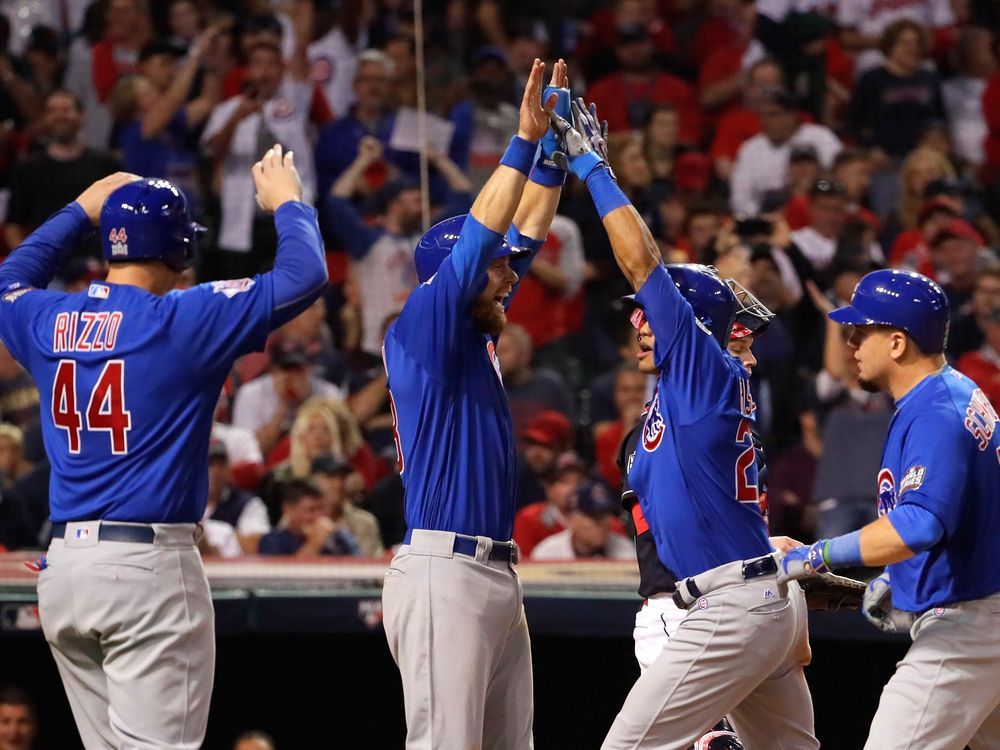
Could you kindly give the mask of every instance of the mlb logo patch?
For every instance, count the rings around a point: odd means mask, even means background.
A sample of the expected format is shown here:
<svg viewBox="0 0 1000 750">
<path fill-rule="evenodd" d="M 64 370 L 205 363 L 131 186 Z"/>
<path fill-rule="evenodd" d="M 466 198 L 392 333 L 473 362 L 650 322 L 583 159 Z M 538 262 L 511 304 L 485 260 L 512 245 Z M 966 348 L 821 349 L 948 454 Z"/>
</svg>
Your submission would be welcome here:
<svg viewBox="0 0 1000 750">
<path fill-rule="evenodd" d="M 917 489 L 921 486 L 924 480 L 926 472 L 926 467 L 917 465 L 910 468 L 903 477 L 899 486 L 898 494 L 901 495 L 907 491 Z"/>
<path fill-rule="evenodd" d="M 75 530 L 74 535 L 75 539 L 80 540 L 85 540 L 89 538 L 91 529 L 88 527 L 80 527 Z"/>
<path fill-rule="evenodd" d="M 89 288 L 88 292 L 88 296 L 92 298 L 105 299 L 109 299 L 110 288 L 104 285 L 97 283 L 92 283 Z"/>
</svg>

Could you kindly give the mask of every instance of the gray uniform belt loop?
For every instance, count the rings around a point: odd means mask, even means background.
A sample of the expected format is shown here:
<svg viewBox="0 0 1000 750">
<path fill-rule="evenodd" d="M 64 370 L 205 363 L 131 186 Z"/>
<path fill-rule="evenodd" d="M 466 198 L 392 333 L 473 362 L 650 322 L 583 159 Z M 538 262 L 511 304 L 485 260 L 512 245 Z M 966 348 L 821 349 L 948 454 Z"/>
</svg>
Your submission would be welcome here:
<svg viewBox="0 0 1000 750">
<path fill-rule="evenodd" d="M 153 526 L 142 524 L 115 524 L 107 522 L 101 522 L 98 531 L 98 541 L 111 541 L 154 544 L 156 535 Z M 67 523 L 53 523 L 52 528 L 52 538 L 65 538 Z"/>
<path fill-rule="evenodd" d="M 672 597 L 676 606 L 683 610 L 689 609 L 693 603 L 705 595 L 723 586 L 777 573 L 778 566 L 774 554 L 768 555 L 745 561 L 738 561 L 726 564 L 689 578 L 679 581 Z"/>
</svg>

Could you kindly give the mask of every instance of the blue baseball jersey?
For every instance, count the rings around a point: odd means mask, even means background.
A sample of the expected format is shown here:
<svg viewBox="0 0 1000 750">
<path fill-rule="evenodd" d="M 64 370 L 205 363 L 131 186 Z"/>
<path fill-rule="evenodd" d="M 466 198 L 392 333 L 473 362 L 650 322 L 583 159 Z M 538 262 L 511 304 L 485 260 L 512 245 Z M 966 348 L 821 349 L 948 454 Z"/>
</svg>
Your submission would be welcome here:
<svg viewBox="0 0 1000 750">
<path fill-rule="evenodd" d="M 709 332 L 695 317 L 690 305 L 679 292 L 664 267 L 656 267 L 636 296 L 655 336 L 654 357 L 660 372 L 652 401 L 645 417 L 628 478 L 650 527 L 661 562 L 679 577 L 687 577 L 735 560 L 755 558 L 772 552 L 765 523 L 760 511 L 757 468 L 752 433 L 755 407 L 750 391 L 749 376 L 738 359 L 723 350 Z"/>
<path fill-rule="evenodd" d="M 51 464 L 50 509 L 53 522 L 81 520 L 180 523 L 200 522 L 206 505 L 208 448 L 213 414 L 222 385 L 236 357 L 263 348 L 274 319 L 273 274 L 204 284 L 158 296 L 135 286 L 93 282 L 87 291 L 70 294 L 33 288 L 23 281 L 11 280 L 12 270 L 1 268 L 5 288 L 0 289 L 0 337 L 17 360 L 33 375 L 40 394 L 43 441 Z M 69 227 L 68 236 L 90 229 L 87 216 L 73 203 L 52 218 L 14 254 L 27 262 L 36 245 L 48 243 L 46 233 Z M 296 203 L 279 209 L 279 233 L 300 230 L 320 242 L 313 209 Z"/>
<path fill-rule="evenodd" d="M 1000 536 L 1000 435 L 997 430 L 998 414 L 985 395 L 969 378 L 947 365 L 938 373 L 928 376 L 897 402 L 897 410 L 890 424 L 878 477 L 878 512 L 893 521 L 893 509 L 910 502 L 933 514 L 945 530 L 943 538 L 927 550 L 907 560 L 889 566 L 894 606 L 905 611 L 921 612 L 934 607 L 981 598 L 1000 591 L 1000 568 L 995 557 Z"/>
<path fill-rule="evenodd" d="M 463 226 L 457 244 L 433 277 L 415 289 L 386 335 L 383 350 L 396 432 L 397 455 L 405 490 L 405 518 L 409 529 L 440 530 L 510 540 L 513 525 L 516 460 L 512 418 L 501 377 L 494 338 L 475 328 L 469 307 L 485 286 L 486 272 L 504 238 L 469 217 Z M 510 263 L 515 270 L 525 270 L 530 257 Z M 534 251 L 541 242 L 525 241 Z"/>
</svg>

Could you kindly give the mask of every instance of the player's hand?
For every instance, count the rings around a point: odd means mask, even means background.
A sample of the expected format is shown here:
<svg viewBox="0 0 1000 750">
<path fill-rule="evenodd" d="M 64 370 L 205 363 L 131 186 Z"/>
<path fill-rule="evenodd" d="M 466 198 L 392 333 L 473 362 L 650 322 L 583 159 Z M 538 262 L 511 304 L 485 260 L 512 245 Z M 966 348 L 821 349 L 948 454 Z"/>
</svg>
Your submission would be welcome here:
<svg viewBox="0 0 1000 750">
<path fill-rule="evenodd" d="M 533 63 L 532 69 L 525 87 L 519 114 L 518 136 L 530 142 L 538 142 L 549 128 L 549 115 L 555 107 L 557 97 L 553 94 L 543 105 L 541 100 L 542 90 L 542 82 L 545 64 L 536 58 Z"/>
<path fill-rule="evenodd" d="M 770 540 L 772 547 L 777 551 L 785 553 L 795 548 L 805 546 L 802 542 L 799 541 L 786 536 L 772 536 Z"/>
<path fill-rule="evenodd" d="M 543 91 L 541 101 L 543 105 L 554 95 L 556 100 L 553 112 L 563 118 L 568 120 L 572 115 L 570 103 L 570 97 L 569 82 L 566 63 L 560 58 L 553 67 L 553 73 L 549 84 Z M 557 165 L 552 158 L 553 153 L 559 150 L 560 138 L 551 126 L 541 139 L 540 144 L 544 159 L 541 163 L 550 168 L 566 171 L 565 162 Z"/>
<path fill-rule="evenodd" d="M 75 202 L 81 206 L 90 220 L 95 225 L 99 224 L 100 213 L 107 198 L 117 188 L 134 181 L 143 179 L 140 175 L 124 172 L 117 172 L 95 182 L 91 185 L 78 196 Z"/>
<path fill-rule="evenodd" d="M 281 144 L 276 144 L 251 168 L 256 190 L 256 200 L 262 210 L 272 213 L 283 204 L 289 201 L 300 201 L 302 196 L 302 184 L 293 159 L 293 151 L 283 154 Z"/>
<path fill-rule="evenodd" d="M 550 116 L 553 128 L 560 138 L 560 150 L 552 154 L 553 160 L 563 168 L 573 172 L 581 181 L 585 181 L 588 176 L 596 169 L 605 166 L 605 162 L 593 148 L 589 140 L 567 120 L 553 112 Z"/>
<path fill-rule="evenodd" d="M 600 121 L 597 114 L 596 104 L 592 103 L 588 107 L 581 96 L 573 102 L 574 127 L 589 141 L 592 149 L 607 163 L 609 163 L 607 140 L 608 134 L 608 124 L 606 120 Z"/>
<path fill-rule="evenodd" d="M 891 582 L 889 573 L 886 569 L 881 575 L 869 582 L 864 593 L 861 609 L 866 619 L 876 627 L 885 632 L 897 632 L 909 630 L 915 619 L 914 614 L 895 609 L 892 604 Z"/>
<path fill-rule="evenodd" d="M 825 573 L 829 570 L 824 557 L 823 551 L 828 540 L 820 540 L 809 546 L 796 547 L 783 554 L 779 563 L 779 568 L 777 578 L 778 583 L 785 583 L 790 580 L 800 579 L 818 573 Z"/>
</svg>

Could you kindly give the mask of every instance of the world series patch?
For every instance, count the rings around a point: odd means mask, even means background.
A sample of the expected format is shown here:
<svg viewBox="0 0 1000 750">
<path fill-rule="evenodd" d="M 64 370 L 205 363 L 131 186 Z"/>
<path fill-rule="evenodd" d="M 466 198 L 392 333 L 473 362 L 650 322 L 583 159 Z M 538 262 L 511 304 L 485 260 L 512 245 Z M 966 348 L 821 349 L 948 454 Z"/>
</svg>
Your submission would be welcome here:
<svg viewBox="0 0 1000 750">
<path fill-rule="evenodd" d="M 926 467 L 917 465 L 910 468 L 902 478 L 899 485 L 898 494 L 901 495 L 907 491 L 918 489 L 922 484 L 924 480 L 926 472 Z"/>
</svg>

